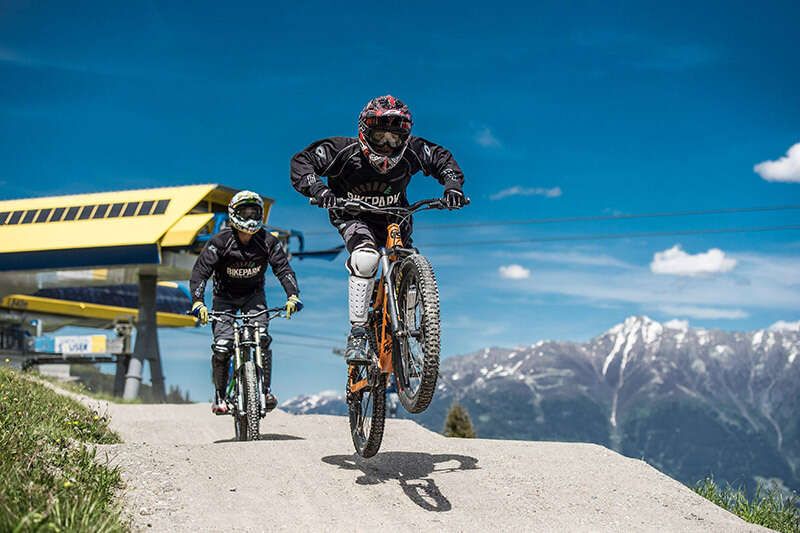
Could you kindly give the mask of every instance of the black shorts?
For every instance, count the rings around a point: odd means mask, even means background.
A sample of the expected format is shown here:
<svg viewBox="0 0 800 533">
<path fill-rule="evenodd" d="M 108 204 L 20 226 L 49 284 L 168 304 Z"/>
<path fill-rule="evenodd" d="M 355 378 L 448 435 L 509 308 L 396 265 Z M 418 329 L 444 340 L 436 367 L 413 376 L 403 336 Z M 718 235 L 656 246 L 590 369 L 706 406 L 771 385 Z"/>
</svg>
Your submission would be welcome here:
<svg viewBox="0 0 800 533">
<path fill-rule="evenodd" d="M 228 298 L 220 296 L 214 296 L 212 307 L 214 311 L 225 311 L 233 313 L 240 311 L 244 314 L 251 312 L 257 312 L 266 309 L 266 299 L 264 291 L 258 291 L 250 295 L 238 298 Z M 231 319 L 223 318 L 222 320 L 213 322 L 212 327 L 214 341 L 224 339 L 233 340 L 234 336 L 233 323 Z M 253 320 L 265 331 L 268 327 L 268 322 L 265 315 L 262 315 Z"/>
<path fill-rule="evenodd" d="M 345 244 L 346 249 L 350 253 L 359 248 L 366 248 L 377 249 L 386 245 L 388 234 L 387 223 L 357 219 L 338 221 L 335 224 Z M 412 248 L 412 240 L 413 224 L 410 218 L 405 223 L 401 225 L 401 234 L 404 247 Z"/>
</svg>

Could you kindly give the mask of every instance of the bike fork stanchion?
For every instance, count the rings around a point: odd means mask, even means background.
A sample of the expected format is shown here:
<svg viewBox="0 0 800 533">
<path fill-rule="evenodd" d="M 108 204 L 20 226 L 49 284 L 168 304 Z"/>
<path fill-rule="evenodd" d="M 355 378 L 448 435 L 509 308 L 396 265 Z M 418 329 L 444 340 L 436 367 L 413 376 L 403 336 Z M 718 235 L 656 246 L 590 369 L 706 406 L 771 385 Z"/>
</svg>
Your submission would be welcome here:
<svg viewBox="0 0 800 533">
<path fill-rule="evenodd" d="M 236 400 L 237 416 L 244 412 L 243 393 L 243 381 L 239 374 L 242 370 L 242 365 L 240 345 L 240 338 L 238 328 L 234 329 L 234 359 L 235 363 L 234 365 L 235 369 L 234 370 L 237 374 L 237 383 L 239 384 L 237 392 Z"/>
<path fill-rule="evenodd" d="M 400 334 L 400 328 L 397 310 L 397 306 L 394 291 L 392 286 L 391 271 L 391 267 L 388 255 L 385 248 L 381 248 L 381 265 L 384 272 L 386 281 L 383 285 L 388 304 L 393 334 Z"/>
</svg>

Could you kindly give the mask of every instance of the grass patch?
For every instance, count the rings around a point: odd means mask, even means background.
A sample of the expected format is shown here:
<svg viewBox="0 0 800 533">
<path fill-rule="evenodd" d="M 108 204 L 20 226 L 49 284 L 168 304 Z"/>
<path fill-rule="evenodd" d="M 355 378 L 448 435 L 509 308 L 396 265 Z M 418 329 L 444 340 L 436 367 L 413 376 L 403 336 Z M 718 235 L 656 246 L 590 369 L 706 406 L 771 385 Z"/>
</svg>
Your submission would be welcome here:
<svg viewBox="0 0 800 533">
<path fill-rule="evenodd" d="M 695 485 L 694 490 L 702 496 L 721 507 L 735 514 L 748 522 L 756 524 L 785 533 L 800 533 L 800 511 L 796 496 L 785 498 L 776 489 L 766 489 L 759 485 L 752 499 L 748 499 L 744 489 L 735 489 L 728 484 L 725 488 L 718 486 L 712 478 L 707 478 Z"/>
<path fill-rule="evenodd" d="M 0 368 L 0 486 L 0 531 L 28 532 L 33 531 L 124 531 L 127 527 L 121 522 L 119 509 L 114 500 L 114 493 L 121 483 L 119 471 L 95 462 L 95 451 L 92 444 L 109 444 L 121 442 L 119 437 L 108 428 L 108 420 L 72 399 L 61 395 L 9 368 Z"/>
<path fill-rule="evenodd" d="M 39 373 L 35 373 L 36 377 L 49 382 L 64 390 L 95 399 L 110 402 L 124 404 L 139 404 L 146 403 L 140 398 L 126 400 L 120 397 L 115 396 L 111 393 L 103 391 L 98 391 L 91 388 L 82 381 L 66 381 L 60 378 Z"/>
</svg>

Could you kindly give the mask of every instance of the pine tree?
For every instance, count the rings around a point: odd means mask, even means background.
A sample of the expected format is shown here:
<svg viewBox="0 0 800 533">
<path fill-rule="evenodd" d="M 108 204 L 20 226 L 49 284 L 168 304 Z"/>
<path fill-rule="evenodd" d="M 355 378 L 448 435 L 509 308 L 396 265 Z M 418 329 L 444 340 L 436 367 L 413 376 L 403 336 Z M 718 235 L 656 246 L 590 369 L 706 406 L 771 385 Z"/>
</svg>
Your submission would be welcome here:
<svg viewBox="0 0 800 533">
<path fill-rule="evenodd" d="M 475 438 L 476 434 L 474 429 L 468 412 L 464 407 L 457 403 L 452 403 L 446 419 L 443 433 L 447 437 Z"/>
</svg>

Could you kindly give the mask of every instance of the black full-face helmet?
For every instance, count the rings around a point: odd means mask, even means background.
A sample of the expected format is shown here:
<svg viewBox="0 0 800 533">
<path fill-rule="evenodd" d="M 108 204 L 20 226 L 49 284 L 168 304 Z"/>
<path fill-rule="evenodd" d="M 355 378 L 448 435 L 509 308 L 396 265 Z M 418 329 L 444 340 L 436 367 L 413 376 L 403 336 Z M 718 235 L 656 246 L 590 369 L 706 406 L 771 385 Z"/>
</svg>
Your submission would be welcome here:
<svg viewBox="0 0 800 533">
<path fill-rule="evenodd" d="M 358 138 L 363 153 L 373 167 L 380 173 L 386 173 L 400 161 L 407 146 L 413 122 L 410 110 L 402 101 L 390 95 L 385 95 L 370 100 L 360 113 L 358 122 L 359 132 Z"/>
</svg>

